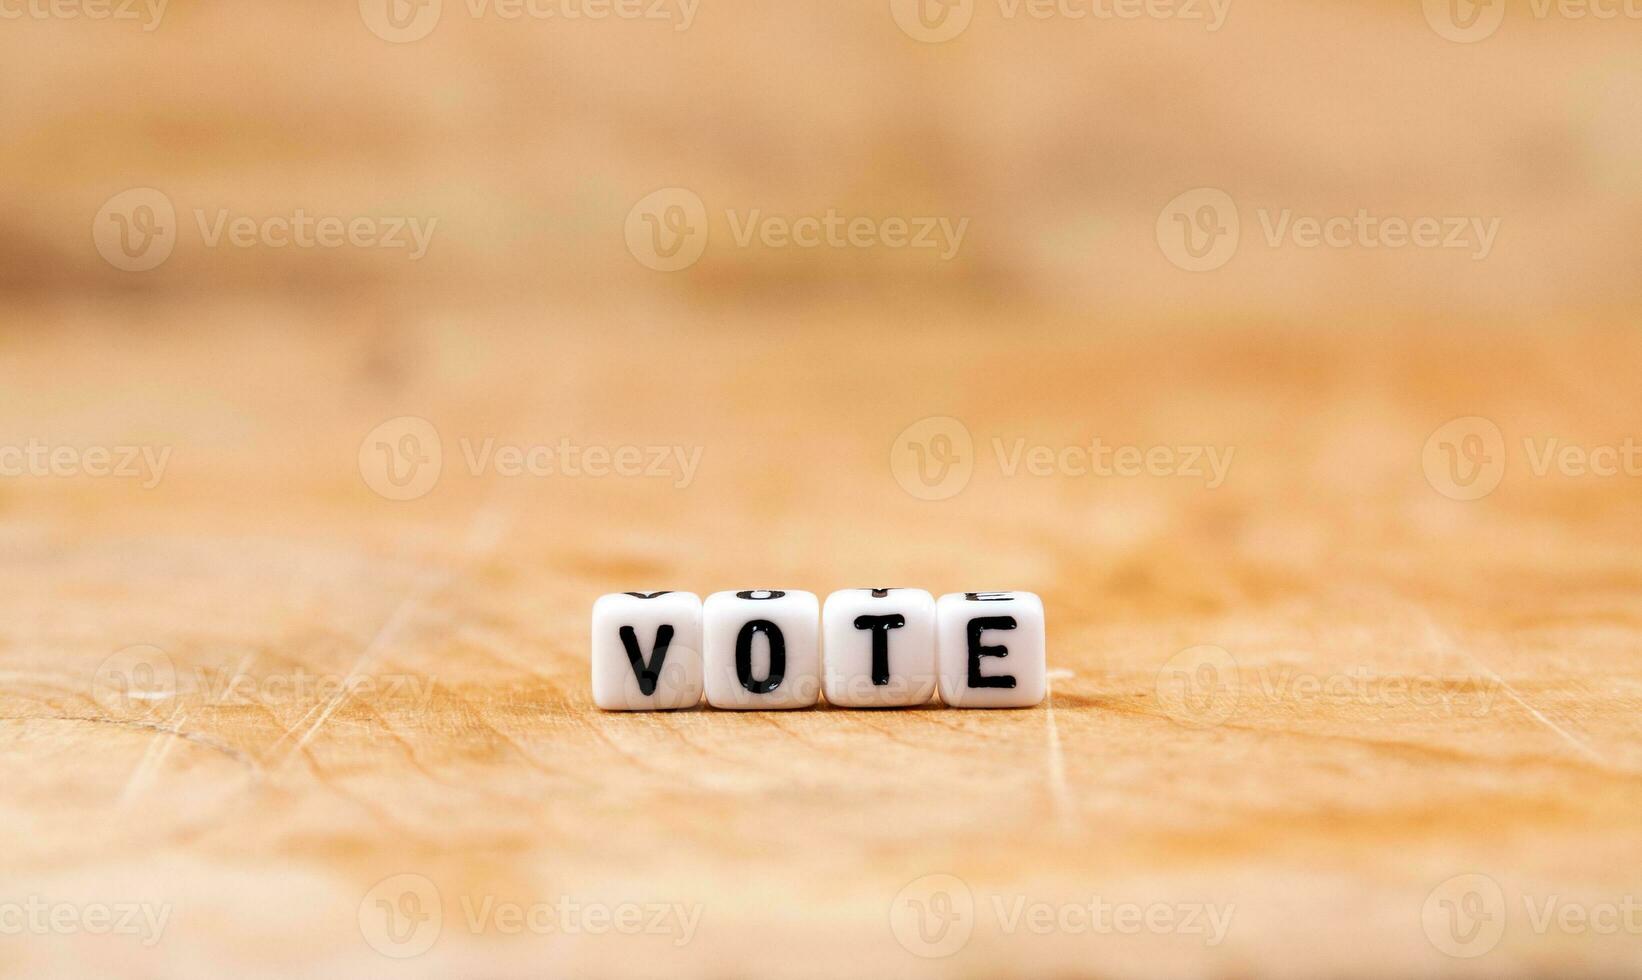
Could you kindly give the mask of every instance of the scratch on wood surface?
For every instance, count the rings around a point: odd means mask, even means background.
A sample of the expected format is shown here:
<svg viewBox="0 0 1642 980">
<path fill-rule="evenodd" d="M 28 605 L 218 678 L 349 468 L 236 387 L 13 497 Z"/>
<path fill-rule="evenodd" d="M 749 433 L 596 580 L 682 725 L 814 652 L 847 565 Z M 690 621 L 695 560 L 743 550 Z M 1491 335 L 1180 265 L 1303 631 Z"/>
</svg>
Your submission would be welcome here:
<svg viewBox="0 0 1642 980">
<path fill-rule="evenodd" d="M 87 724 L 155 732 L 162 736 L 184 740 L 221 755 L 244 767 L 254 775 L 261 777 L 261 768 L 255 759 L 239 749 L 201 734 L 166 727 L 158 723 L 93 716 L 83 717 L 35 716 L 28 717 L 0 716 L 0 720 L 73 724 Z"/>
<path fill-rule="evenodd" d="M 300 728 L 317 710 L 317 715 L 275 766 L 282 769 L 318 733 L 338 708 L 348 700 L 366 668 L 376 660 L 388 641 L 397 636 L 411 614 L 455 578 L 455 570 L 421 576 L 417 586 L 398 603 L 393 612 L 367 644 L 355 664 L 349 669 L 337 691 L 327 702 L 312 709 L 297 723 Z M 472 563 L 475 559 L 494 552 L 508 524 L 508 519 L 496 507 L 493 501 L 488 501 L 476 511 L 469 523 L 457 565 L 461 567 Z M 287 739 L 283 735 L 274 748 Z"/>
<path fill-rule="evenodd" d="M 335 694 L 325 702 L 310 709 L 296 725 L 300 729 L 310 717 L 314 718 L 274 768 L 282 768 L 315 736 L 339 707 L 351 696 L 358 679 L 369 665 L 373 663 L 388 640 L 395 637 L 412 611 L 418 607 L 441 585 L 448 581 L 448 575 L 429 575 L 422 578 L 420 586 L 398 602 L 393 612 L 363 649 L 360 656 L 348 671 Z M 274 747 L 287 740 L 290 731 Z"/>
<path fill-rule="evenodd" d="M 1051 672 L 1044 704 L 1044 712 L 1046 720 L 1047 752 L 1047 773 L 1049 790 L 1059 824 L 1063 831 L 1069 831 L 1074 827 L 1073 810 L 1065 772 L 1063 752 L 1053 705 L 1053 678 L 1058 672 Z"/>
<path fill-rule="evenodd" d="M 122 813 L 128 812 L 132 803 L 152 780 L 174 740 L 168 733 L 162 732 L 156 734 L 133 769 L 116 804 L 116 811 Z M 186 719 L 186 713 L 179 711 L 167 722 L 179 730 Z"/>
<path fill-rule="evenodd" d="M 1500 675 L 1470 651 L 1462 649 L 1450 639 L 1429 614 L 1420 609 L 1419 614 L 1423 620 L 1428 636 L 1437 647 L 1445 652 L 1462 656 L 1482 671 L 1535 720 L 1555 734 L 1587 759 L 1605 768 L 1609 767 L 1608 761 L 1595 751 L 1591 746 L 1556 723 L 1522 697 L 1520 693 Z"/>
<path fill-rule="evenodd" d="M 174 743 L 169 731 L 156 734 L 148 749 L 133 770 L 116 806 L 116 811 L 123 814 L 128 811 L 155 777 Z M 258 655 L 254 650 L 244 656 L 235 668 L 223 692 L 231 693 L 240 678 L 246 676 L 247 668 Z M 189 714 L 180 707 L 172 718 L 168 719 L 169 727 L 176 732 L 181 732 Z"/>
</svg>

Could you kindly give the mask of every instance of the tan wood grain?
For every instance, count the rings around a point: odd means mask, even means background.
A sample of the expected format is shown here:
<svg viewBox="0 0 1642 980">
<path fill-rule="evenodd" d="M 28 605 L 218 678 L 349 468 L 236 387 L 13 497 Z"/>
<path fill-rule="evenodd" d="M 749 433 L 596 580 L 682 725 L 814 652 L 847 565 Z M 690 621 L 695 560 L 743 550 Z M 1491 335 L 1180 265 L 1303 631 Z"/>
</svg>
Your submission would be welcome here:
<svg viewBox="0 0 1642 980">
<path fill-rule="evenodd" d="M 827 330 L 677 334 L 617 322 L 531 331 L 528 310 L 483 308 L 457 329 L 433 307 L 409 331 L 418 342 L 386 353 L 344 330 L 158 330 L 130 343 L 92 317 L 70 331 L 11 336 L 0 378 L 13 406 L 4 439 L 171 445 L 173 462 L 152 491 L 118 479 L 12 479 L 0 486 L 0 821 L 6 902 L 142 903 L 169 916 L 160 942 L 81 934 L 0 936 L 5 973 L 424 975 L 1440 975 L 1625 974 L 1642 962 L 1642 936 L 1534 929 L 1524 900 L 1600 907 L 1638 893 L 1642 806 L 1636 480 L 1533 475 L 1521 439 L 1613 443 L 1634 429 L 1634 334 L 1586 327 L 1551 343 L 1536 331 L 1157 326 L 1144 332 L 1031 319 L 884 330 L 837 309 Z M 1047 602 L 1053 697 L 1043 710 L 602 714 L 589 703 L 588 607 L 599 593 L 629 588 L 840 587 L 879 584 L 1039 591 Z M 696 480 L 474 477 L 465 470 L 460 439 L 702 448 Z M 1069 446 L 1098 436 L 1113 444 L 1234 447 L 1224 486 L 1178 477 L 1003 476 L 991 441 Z M 369 491 L 356 459 L 365 432 L 397 414 L 434 421 L 445 451 L 440 485 L 420 500 L 390 503 Z M 1509 439 L 1506 481 L 1480 502 L 1448 500 L 1423 475 L 1421 448 L 1438 425 L 1463 414 L 1493 418 Z M 976 475 L 952 500 L 914 500 L 891 476 L 889 449 L 902 428 L 932 414 L 959 417 L 976 440 Z M 560 901 L 677 905 L 700 915 L 692 931 L 643 936 L 509 932 L 482 910 Z M 974 899 L 973 936 L 950 959 L 922 959 L 896 941 L 890 910 L 905 885 L 932 874 L 956 876 Z M 1485 873 L 1507 899 L 1505 936 L 1478 959 L 1450 958 L 1428 938 L 1421 911 L 1445 881 Z M 1023 903 L 1093 903 L 1225 911 L 1222 942 L 1172 928 L 1008 930 L 1005 913 Z M 429 951 L 401 961 L 380 955 L 360 926 L 394 875 L 421 875 L 442 898 L 442 928 Z M 145 644 L 176 669 L 175 695 L 139 704 L 110 697 L 98 665 Z M 1182 708 L 1173 657 L 1207 644 L 1233 657 L 1232 700 Z M 873 359 L 828 356 L 849 344 L 871 345 Z"/>
</svg>

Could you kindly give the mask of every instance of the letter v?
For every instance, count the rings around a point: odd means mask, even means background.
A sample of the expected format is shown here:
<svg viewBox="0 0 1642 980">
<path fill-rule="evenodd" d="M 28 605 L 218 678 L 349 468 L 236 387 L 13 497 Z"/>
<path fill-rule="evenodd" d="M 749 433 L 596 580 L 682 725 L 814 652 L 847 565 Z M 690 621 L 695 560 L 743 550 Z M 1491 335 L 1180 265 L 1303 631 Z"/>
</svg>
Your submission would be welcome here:
<svg viewBox="0 0 1642 980">
<path fill-rule="evenodd" d="M 642 694 L 647 697 L 654 695 L 674 630 L 673 625 L 665 624 L 658 627 L 654 648 L 650 664 L 646 665 L 639 647 L 635 631 L 632 626 L 622 626 L 619 633 Z"/>
</svg>

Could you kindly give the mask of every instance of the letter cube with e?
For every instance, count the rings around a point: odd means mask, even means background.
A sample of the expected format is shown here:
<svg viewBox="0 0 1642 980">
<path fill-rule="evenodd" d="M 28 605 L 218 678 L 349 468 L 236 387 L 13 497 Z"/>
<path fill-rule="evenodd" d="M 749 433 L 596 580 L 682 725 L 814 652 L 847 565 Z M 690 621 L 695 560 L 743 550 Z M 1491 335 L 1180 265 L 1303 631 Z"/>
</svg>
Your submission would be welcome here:
<svg viewBox="0 0 1642 980">
<path fill-rule="evenodd" d="M 634 592 L 604 595 L 595 602 L 592 615 L 592 688 L 596 706 L 614 711 L 640 711 L 691 708 L 698 706 L 703 692 L 703 603 L 696 594 L 684 592 Z"/>
<path fill-rule="evenodd" d="M 801 591 L 757 590 L 710 594 L 703 607 L 705 686 L 707 700 L 715 709 L 764 710 L 806 708 L 817 704 L 820 695 L 819 604 L 815 594 Z"/>
<path fill-rule="evenodd" d="M 1044 609 L 1039 596 L 1026 592 L 944 594 L 937 602 L 937 650 L 940 694 L 944 703 L 955 708 L 1011 708 L 1035 706 L 1043 701 L 1047 687 L 1047 674 Z"/>
<path fill-rule="evenodd" d="M 831 593 L 825 602 L 822 613 L 824 688 L 828 703 L 844 708 L 922 706 L 930 701 L 936 688 L 935 636 L 936 604 L 930 592 L 914 589 L 850 589 Z"/>
</svg>

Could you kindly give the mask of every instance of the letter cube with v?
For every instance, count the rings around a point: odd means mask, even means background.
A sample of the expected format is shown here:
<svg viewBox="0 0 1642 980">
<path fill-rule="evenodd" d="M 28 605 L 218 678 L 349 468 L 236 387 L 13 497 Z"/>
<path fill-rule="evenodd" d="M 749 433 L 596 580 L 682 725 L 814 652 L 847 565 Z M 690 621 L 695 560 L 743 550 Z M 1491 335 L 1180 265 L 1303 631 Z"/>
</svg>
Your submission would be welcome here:
<svg viewBox="0 0 1642 980">
<path fill-rule="evenodd" d="M 819 604 L 814 593 L 792 590 L 756 590 L 713 593 L 703 606 L 705 691 L 709 704 L 720 709 L 759 710 L 807 708 L 817 704 L 820 695 Z"/>
<path fill-rule="evenodd" d="M 1028 707 L 1041 703 L 1046 695 L 1047 675 L 1044 608 L 1038 595 L 1026 592 L 944 594 L 937 602 L 937 654 L 942 702 L 956 708 L 1005 708 Z"/>
<path fill-rule="evenodd" d="M 936 602 L 930 592 L 914 589 L 851 589 L 831 593 L 824 604 L 822 618 L 825 695 L 830 704 L 841 707 L 907 707 L 928 704 L 936 688 L 935 649 Z"/>
<path fill-rule="evenodd" d="M 634 592 L 605 595 L 596 601 L 592 615 L 592 685 L 595 704 L 602 709 L 617 711 L 641 711 L 692 708 L 700 703 L 703 689 L 703 603 L 697 595 L 685 592 Z"/>
</svg>

